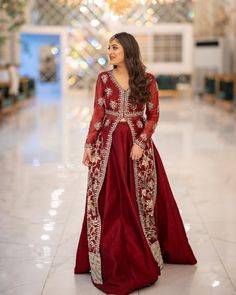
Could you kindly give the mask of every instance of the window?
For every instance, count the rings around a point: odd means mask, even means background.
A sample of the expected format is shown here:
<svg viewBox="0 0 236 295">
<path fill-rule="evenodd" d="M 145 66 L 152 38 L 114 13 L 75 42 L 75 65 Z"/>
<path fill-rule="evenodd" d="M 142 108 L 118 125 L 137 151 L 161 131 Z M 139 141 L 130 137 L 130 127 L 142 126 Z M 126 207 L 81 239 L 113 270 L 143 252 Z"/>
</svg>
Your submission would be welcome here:
<svg viewBox="0 0 236 295">
<path fill-rule="evenodd" d="M 180 34 L 157 34 L 159 35 L 154 35 L 154 39 L 153 46 L 154 46 L 153 50 L 154 62 L 182 62 L 182 35 Z"/>
</svg>

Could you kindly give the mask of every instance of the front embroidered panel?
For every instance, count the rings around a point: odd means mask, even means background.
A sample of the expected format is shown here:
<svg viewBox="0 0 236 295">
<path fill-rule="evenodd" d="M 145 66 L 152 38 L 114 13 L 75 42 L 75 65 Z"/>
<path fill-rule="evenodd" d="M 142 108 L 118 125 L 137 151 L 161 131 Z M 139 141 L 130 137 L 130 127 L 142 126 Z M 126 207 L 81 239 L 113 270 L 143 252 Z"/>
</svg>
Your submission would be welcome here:
<svg viewBox="0 0 236 295">
<path fill-rule="evenodd" d="M 162 268 L 163 263 L 160 246 L 158 241 L 157 232 L 154 213 L 157 193 L 157 179 L 155 163 L 155 159 L 151 140 L 147 145 L 140 160 L 134 162 L 134 171 L 136 187 L 136 193 L 139 212 L 140 219 L 143 229 L 145 236 L 150 247 L 154 257 L 160 268 Z"/>
<path fill-rule="evenodd" d="M 89 258 L 92 277 L 94 282 L 101 284 L 103 284 L 100 252 L 99 245 L 100 245 L 101 229 L 101 221 L 98 206 L 98 200 L 100 192 L 105 176 L 108 158 L 112 141 L 112 134 L 116 127 L 119 122 L 119 118 L 113 122 L 112 126 L 107 136 L 102 136 L 101 132 L 99 135 L 94 146 L 92 157 L 92 163 L 89 168 L 88 180 L 87 199 L 87 230 L 88 242 Z"/>
</svg>

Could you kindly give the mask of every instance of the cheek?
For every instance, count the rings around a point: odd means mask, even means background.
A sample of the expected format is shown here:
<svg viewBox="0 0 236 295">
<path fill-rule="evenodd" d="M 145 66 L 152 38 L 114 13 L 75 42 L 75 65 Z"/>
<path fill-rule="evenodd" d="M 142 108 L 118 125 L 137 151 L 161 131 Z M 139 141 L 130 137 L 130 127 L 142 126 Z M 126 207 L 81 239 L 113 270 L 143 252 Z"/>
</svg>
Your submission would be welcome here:
<svg viewBox="0 0 236 295">
<path fill-rule="evenodd" d="M 119 52 L 119 58 L 123 60 L 124 58 L 124 53 L 121 49 Z"/>
</svg>

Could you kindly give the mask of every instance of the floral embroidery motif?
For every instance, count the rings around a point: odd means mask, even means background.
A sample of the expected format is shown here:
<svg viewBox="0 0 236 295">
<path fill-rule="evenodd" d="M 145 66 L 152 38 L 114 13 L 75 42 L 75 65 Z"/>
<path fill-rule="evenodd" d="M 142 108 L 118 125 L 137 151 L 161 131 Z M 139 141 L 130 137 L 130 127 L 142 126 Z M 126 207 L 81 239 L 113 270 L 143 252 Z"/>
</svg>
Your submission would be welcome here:
<svg viewBox="0 0 236 295">
<path fill-rule="evenodd" d="M 105 99 L 102 97 L 101 96 L 98 100 L 98 104 L 101 106 L 105 103 Z"/>
<path fill-rule="evenodd" d="M 141 135 L 140 136 L 142 140 L 146 141 L 147 139 L 147 135 L 145 133 L 141 133 Z"/>
<path fill-rule="evenodd" d="M 101 122 L 98 122 L 94 124 L 95 129 L 98 130 L 101 128 Z"/>
<path fill-rule="evenodd" d="M 103 83 L 105 84 L 107 82 L 108 78 L 109 77 L 105 74 L 104 73 L 101 77 Z"/>
<path fill-rule="evenodd" d="M 143 124 L 139 119 L 137 122 L 137 127 L 139 128 L 143 128 Z"/>
<path fill-rule="evenodd" d="M 116 102 L 113 100 L 112 99 L 109 103 L 110 106 L 113 110 L 117 108 L 117 102 Z"/>
<path fill-rule="evenodd" d="M 104 125 L 104 126 L 108 127 L 106 126 L 109 126 L 111 121 L 109 120 L 111 119 L 106 119 Z"/>
<path fill-rule="evenodd" d="M 154 104 L 150 102 L 148 102 L 148 108 L 149 110 L 153 109 Z"/>
<path fill-rule="evenodd" d="M 112 89 L 110 87 L 106 87 L 105 90 L 105 91 L 107 95 L 108 98 L 112 93 Z"/>
</svg>

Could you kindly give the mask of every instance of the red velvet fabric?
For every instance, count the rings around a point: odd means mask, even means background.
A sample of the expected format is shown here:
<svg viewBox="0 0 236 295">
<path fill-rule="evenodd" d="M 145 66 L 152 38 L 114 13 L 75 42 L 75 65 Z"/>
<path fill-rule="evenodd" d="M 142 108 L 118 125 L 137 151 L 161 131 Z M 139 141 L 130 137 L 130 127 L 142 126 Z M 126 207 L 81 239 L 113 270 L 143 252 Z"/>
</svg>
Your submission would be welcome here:
<svg viewBox="0 0 236 295">
<path fill-rule="evenodd" d="M 136 199 L 133 164 L 130 158 L 130 153 L 133 143 L 131 132 L 127 122 L 120 122 L 113 133 L 111 150 L 109 157 L 105 179 L 99 197 L 99 210 L 101 217 L 102 228 L 101 233 L 100 247 L 102 264 L 103 284 L 95 284 L 99 289 L 106 293 L 124 295 L 128 294 L 135 290 L 154 283 L 160 274 L 160 269 L 155 261 L 148 245 L 141 226 Z M 161 159 L 155 146 L 154 150 L 156 161 L 158 184 L 158 192 L 155 213 L 158 234 L 164 261 L 170 263 L 195 264 L 196 260 L 187 239 L 181 218 L 168 181 Z M 90 267 L 88 257 L 87 230 L 86 215 L 83 224 L 77 252 L 76 263 L 74 271 L 76 274 L 89 272 Z"/>
</svg>

